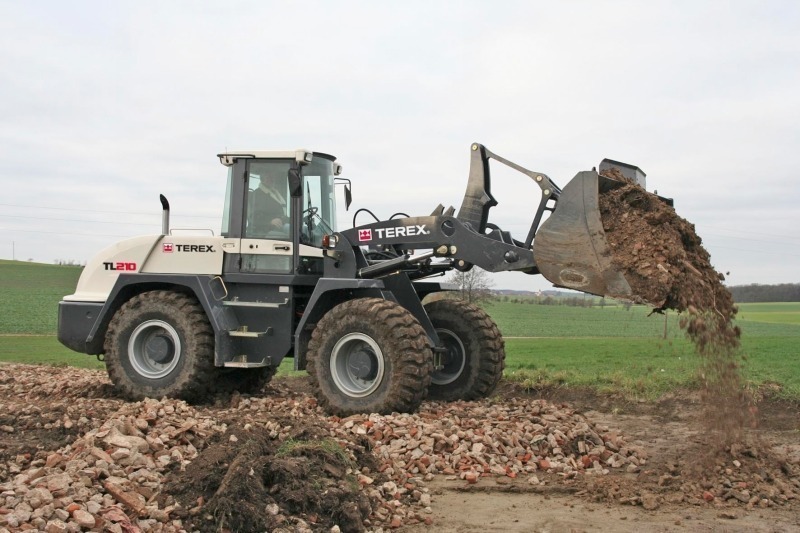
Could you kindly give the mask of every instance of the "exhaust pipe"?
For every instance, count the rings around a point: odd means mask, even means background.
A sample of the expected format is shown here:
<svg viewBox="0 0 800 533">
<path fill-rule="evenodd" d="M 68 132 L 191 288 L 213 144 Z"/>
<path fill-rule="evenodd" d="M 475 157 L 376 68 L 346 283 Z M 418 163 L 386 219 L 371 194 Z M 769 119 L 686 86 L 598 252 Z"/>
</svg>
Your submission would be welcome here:
<svg viewBox="0 0 800 533">
<path fill-rule="evenodd" d="M 169 203 L 166 197 L 162 194 L 160 194 L 160 200 L 162 207 L 162 235 L 169 235 L 170 230 L 169 225 L 169 214 L 170 210 Z"/>
</svg>

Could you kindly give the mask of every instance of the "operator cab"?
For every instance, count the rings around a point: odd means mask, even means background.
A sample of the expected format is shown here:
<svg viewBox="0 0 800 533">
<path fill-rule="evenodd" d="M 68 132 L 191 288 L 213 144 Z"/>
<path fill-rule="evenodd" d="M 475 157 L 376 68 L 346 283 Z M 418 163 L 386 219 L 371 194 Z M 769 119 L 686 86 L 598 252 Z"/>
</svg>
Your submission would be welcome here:
<svg viewBox="0 0 800 533">
<path fill-rule="evenodd" d="M 223 237 L 241 239 L 239 266 L 239 272 L 270 273 L 300 273 L 317 274 L 322 272 L 322 235 L 334 233 L 336 226 L 336 203 L 334 187 L 336 177 L 342 170 L 331 155 L 303 150 L 291 151 L 233 151 L 218 155 L 220 162 L 228 168 L 228 174 L 221 233 Z M 291 172 L 300 179 L 292 181 Z M 296 247 L 299 253 L 293 253 Z"/>
</svg>

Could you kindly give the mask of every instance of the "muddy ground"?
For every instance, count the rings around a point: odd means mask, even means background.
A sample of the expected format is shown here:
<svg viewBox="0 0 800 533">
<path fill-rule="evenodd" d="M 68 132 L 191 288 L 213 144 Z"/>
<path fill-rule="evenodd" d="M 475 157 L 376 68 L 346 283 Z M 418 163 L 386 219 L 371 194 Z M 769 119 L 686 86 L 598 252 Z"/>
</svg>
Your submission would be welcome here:
<svg viewBox="0 0 800 533">
<path fill-rule="evenodd" d="M 74 369 L 0 365 L 0 532 L 65 525 L 67 530 L 152 531 L 260 531 L 264 530 L 307 531 L 399 529 L 409 531 L 800 531 L 800 417 L 797 406 L 766 397 L 759 400 L 759 426 L 747 430 L 748 445 L 711 458 L 700 398 L 695 393 L 676 394 L 654 403 L 642 403 L 575 390 L 526 391 L 504 382 L 492 400 L 448 404 L 424 403 L 419 414 L 345 419 L 324 416 L 310 395 L 306 378 L 277 379 L 257 396 L 221 396 L 199 407 L 172 400 L 128 402 L 113 397 L 102 373 Z M 477 443 L 488 442 L 484 421 L 467 419 L 467 415 L 519 418 L 519 408 L 536 410 L 543 419 L 576 419 L 633 450 L 640 464 L 617 468 L 558 468 L 551 449 L 552 468 L 498 469 L 481 463 L 491 455 L 466 454 L 452 471 L 422 476 L 413 465 L 398 462 L 413 453 L 394 444 L 414 438 L 424 443 L 425 432 L 450 427 Z M 43 492 L 54 498 L 42 506 Z M 436 439 L 432 458 L 443 441 Z"/>
</svg>

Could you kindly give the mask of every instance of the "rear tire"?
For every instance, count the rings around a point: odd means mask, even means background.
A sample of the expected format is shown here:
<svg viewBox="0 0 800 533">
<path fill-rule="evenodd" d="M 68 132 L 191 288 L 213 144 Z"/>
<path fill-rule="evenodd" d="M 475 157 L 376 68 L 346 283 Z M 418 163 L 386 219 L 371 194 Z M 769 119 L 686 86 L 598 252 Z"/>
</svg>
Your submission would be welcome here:
<svg viewBox="0 0 800 533">
<path fill-rule="evenodd" d="M 312 386 L 321 405 L 330 413 L 343 416 L 359 413 L 374 413 L 411 412 L 416 410 L 426 395 L 432 368 L 432 354 L 428 337 L 423 328 L 410 312 L 397 303 L 377 298 L 359 298 L 337 305 L 321 319 L 314 330 L 309 344 L 307 366 Z"/>
<path fill-rule="evenodd" d="M 116 389 L 125 397 L 137 400 L 147 397 L 156 398 L 167 396 L 196 401 L 206 395 L 217 373 L 214 364 L 214 338 L 213 331 L 202 307 L 193 297 L 180 293 L 162 290 L 143 293 L 132 298 L 120 307 L 110 322 L 104 346 L 107 372 Z"/>
<path fill-rule="evenodd" d="M 443 368 L 433 371 L 429 388 L 429 399 L 449 401 L 456 400 L 473 400 L 486 397 L 495 390 L 503 374 L 505 355 L 503 338 L 495 323 L 483 309 L 461 300 L 449 300 L 445 299 L 429 303 L 424 307 L 431 321 L 447 351 L 442 356 Z"/>
</svg>

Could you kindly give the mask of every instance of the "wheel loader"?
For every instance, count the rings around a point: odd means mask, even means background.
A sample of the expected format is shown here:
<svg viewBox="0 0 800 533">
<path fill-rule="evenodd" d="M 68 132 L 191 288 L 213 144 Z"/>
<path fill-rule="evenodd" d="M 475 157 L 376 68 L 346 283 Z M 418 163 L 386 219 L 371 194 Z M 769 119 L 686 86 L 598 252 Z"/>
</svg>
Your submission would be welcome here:
<svg viewBox="0 0 800 533">
<path fill-rule="evenodd" d="M 489 272 L 510 271 L 541 275 L 558 286 L 604 296 L 627 297 L 631 292 L 624 275 L 613 267 L 598 210 L 599 191 L 621 183 L 601 176 L 594 170 L 579 172 L 562 190 L 545 174 L 528 170 L 473 143 L 467 188 L 459 210 L 439 204 L 429 216 L 395 215 L 383 221 L 364 208 L 356 212 L 352 229 L 337 231 L 337 194 L 344 193 L 344 204 L 349 208 L 352 197 L 350 181 L 340 177 L 341 166 L 332 155 L 309 151 L 230 151 L 217 155 L 228 172 L 221 234 L 191 235 L 170 230 L 169 203 L 162 195 L 162 234 L 130 238 L 104 249 L 85 266 L 74 293 L 58 303 L 58 339 L 70 349 L 103 359 L 115 388 L 129 399 L 169 396 L 199 401 L 218 390 L 253 392 L 269 381 L 284 358 L 291 355 L 296 370 L 306 369 L 319 402 L 328 412 L 342 416 L 360 412 L 412 412 L 425 397 L 440 400 L 477 399 L 492 393 L 502 376 L 505 355 L 503 339 L 495 323 L 480 307 L 440 294 L 456 288 L 442 281 L 446 272 L 479 267 Z M 508 166 L 540 187 L 541 193 L 528 234 L 516 237 L 489 221 L 490 210 L 498 203 L 491 194 L 490 161 Z M 274 197 L 284 200 L 283 212 L 267 226 L 255 196 L 266 182 L 279 183 Z M 645 175 L 636 167 L 605 159 L 600 168 L 614 167 L 627 178 L 642 181 Z M 357 215 L 375 218 L 359 225 Z"/>
</svg>

